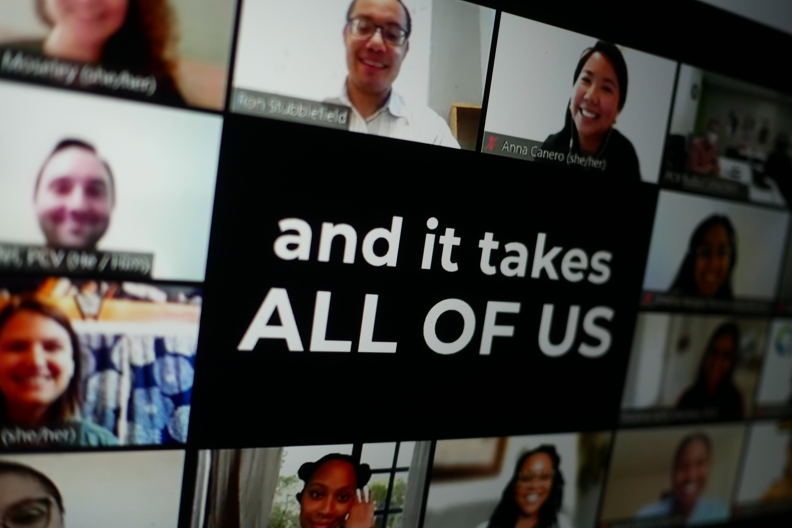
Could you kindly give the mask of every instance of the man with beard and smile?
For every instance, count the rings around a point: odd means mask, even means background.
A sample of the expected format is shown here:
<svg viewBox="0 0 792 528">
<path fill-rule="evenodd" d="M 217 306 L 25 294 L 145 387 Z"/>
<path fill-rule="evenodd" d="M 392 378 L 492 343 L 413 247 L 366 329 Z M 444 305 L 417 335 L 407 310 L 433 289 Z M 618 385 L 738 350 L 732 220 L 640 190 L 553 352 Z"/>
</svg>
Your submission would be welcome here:
<svg viewBox="0 0 792 528">
<path fill-rule="evenodd" d="M 406 103 L 402 97 L 393 90 L 392 86 L 399 74 L 401 66 L 409 50 L 409 39 L 412 27 L 410 14 L 401 0 L 353 0 L 349 8 L 344 33 L 348 74 L 341 96 L 325 102 L 352 107 L 349 130 L 351 131 L 457 148 L 461 148 L 444 120 L 428 107 L 414 107 Z"/>
<path fill-rule="evenodd" d="M 96 250 L 97 243 L 104 235 L 108 228 L 114 204 L 114 187 L 113 176 L 108 164 L 99 157 L 95 147 L 83 141 L 68 138 L 60 142 L 46 160 L 36 180 L 34 195 L 34 206 L 48 246 L 54 247 Z"/>
</svg>

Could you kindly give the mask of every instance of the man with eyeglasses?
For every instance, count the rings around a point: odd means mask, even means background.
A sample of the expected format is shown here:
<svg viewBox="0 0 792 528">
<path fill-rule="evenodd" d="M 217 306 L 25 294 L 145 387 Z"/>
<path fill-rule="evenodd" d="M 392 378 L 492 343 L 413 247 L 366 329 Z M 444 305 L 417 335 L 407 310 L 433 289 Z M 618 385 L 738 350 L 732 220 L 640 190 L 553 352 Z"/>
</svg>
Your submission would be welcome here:
<svg viewBox="0 0 792 528">
<path fill-rule="evenodd" d="M 392 88 L 409 49 L 409 39 L 412 27 L 410 14 L 401 0 L 352 0 L 347 16 L 348 21 L 344 29 L 348 71 L 348 76 L 341 96 L 326 102 L 352 107 L 350 131 L 460 148 L 444 120 L 428 107 L 415 107 L 406 103 Z"/>
</svg>

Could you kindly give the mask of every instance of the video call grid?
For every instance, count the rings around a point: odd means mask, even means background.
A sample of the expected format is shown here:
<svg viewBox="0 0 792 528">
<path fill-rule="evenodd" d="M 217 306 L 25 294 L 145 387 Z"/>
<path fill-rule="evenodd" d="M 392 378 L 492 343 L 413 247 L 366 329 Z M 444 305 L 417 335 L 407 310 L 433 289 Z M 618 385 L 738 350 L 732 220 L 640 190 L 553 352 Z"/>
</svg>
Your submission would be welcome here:
<svg viewBox="0 0 792 528">
<path fill-rule="evenodd" d="M 226 86 L 231 86 L 230 81 L 231 76 L 230 72 L 231 68 L 229 68 L 229 81 Z M 228 110 L 226 109 L 219 112 L 223 115 L 227 115 L 225 114 Z M 754 419 L 744 423 L 754 423 L 757 421 Z M 477 140 L 480 144 L 481 140 L 481 137 L 477 137 Z M 492 64 L 490 60 L 489 69 L 493 68 L 492 67 Z M 200 109 L 196 109 L 192 111 L 201 111 Z M 230 96 L 230 89 L 229 91 L 229 98 Z M 202 284 L 202 282 L 200 283 L 195 283 L 198 284 Z M 214 110 L 215 113 L 218 110 Z M 616 431 L 615 429 L 614 434 Z M 210 112 L 212 112 L 211 109 Z M 187 471 L 186 468 L 185 471 Z M 489 88 L 488 86 L 487 89 Z"/>
</svg>

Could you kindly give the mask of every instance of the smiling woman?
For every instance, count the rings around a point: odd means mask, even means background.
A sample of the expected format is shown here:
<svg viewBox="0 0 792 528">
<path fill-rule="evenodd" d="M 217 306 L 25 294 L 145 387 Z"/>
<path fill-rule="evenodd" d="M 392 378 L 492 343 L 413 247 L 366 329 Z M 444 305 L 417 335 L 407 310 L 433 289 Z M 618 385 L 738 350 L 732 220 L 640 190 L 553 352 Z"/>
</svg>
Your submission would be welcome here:
<svg viewBox="0 0 792 528">
<path fill-rule="evenodd" d="M 565 116 L 565 125 L 561 131 L 548 137 L 542 145 L 542 149 L 567 154 L 568 163 L 594 168 L 626 180 L 640 181 L 640 170 L 638 158 L 632 143 L 613 126 L 626 101 L 628 82 L 627 65 L 621 52 L 615 45 L 598 40 L 594 46 L 584 51 L 575 69 L 572 95 Z"/>
<path fill-rule="evenodd" d="M 712 215 L 701 222 L 696 228 L 691 236 L 686 254 L 674 282 L 669 292 L 679 295 L 733 299 L 732 276 L 737 260 L 737 238 L 735 229 L 728 217 L 721 215 Z"/>
<path fill-rule="evenodd" d="M 74 0 L 35 0 L 36 15 L 50 29 L 44 38 L 2 43 L 5 47 L 38 57 L 48 57 L 71 61 L 77 64 L 97 65 L 97 68 L 82 69 L 79 78 L 72 78 L 69 82 L 75 86 L 82 82 L 84 87 L 93 86 L 96 90 L 114 92 L 129 89 L 128 95 L 143 94 L 146 100 L 175 105 L 185 104 L 174 79 L 174 64 L 171 58 L 174 22 L 171 8 L 167 0 L 96 0 L 89 2 Z M 104 80 L 111 77 L 115 80 L 109 86 Z M 26 55 L 17 55 L 20 61 L 26 60 Z M 131 79 L 137 79 L 131 84 L 126 83 Z"/>
<path fill-rule="evenodd" d="M 734 379 L 734 372 L 737 365 L 740 341 L 740 329 L 735 323 L 725 323 L 718 327 L 710 339 L 700 364 L 698 376 L 694 384 L 683 393 L 677 405 L 677 409 L 716 409 L 720 420 L 739 420 L 745 418 L 744 402 L 742 394 L 735 384 Z"/>
<path fill-rule="evenodd" d="M 66 316 L 59 310 L 32 297 L 14 297 L 0 313 L 0 422 L 4 427 L 13 426 L 36 430 L 39 434 L 59 438 L 55 443 L 82 446 L 96 446 L 117 445 L 117 439 L 107 430 L 80 420 L 80 352 L 79 341 Z"/>
<path fill-rule="evenodd" d="M 499 503 L 492 514 L 488 523 L 484 523 L 478 528 L 557 528 L 565 526 L 559 515 L 563 496 L 564 480 L 560 470 L 561 459 L 553 445 L 542 445 L 525 453 L 518 459 L 513 476 L 506 487 Z"/>
<path fill-rule="evenodd" d="M 712 442 L 705 433 L 695 433 L 686 437 L 679 443 L 674 457 L 671 478 L 671 490 L 663 495 L 660 501 L 643 507 L 638 513 L 638 517 L 665 517 L 672 516 L 681 518 L 689 525 L 711 522 L 723 519 L 727 516 L 727 507 L 721 500 L 702 498 L 708 482 L 712 461 Z"/>
<path fill-rule="evenodd" d="M 298 476 L 305 484 L 303 490 L 296 495 L 301 507 L 299 517 L 301 528 L 372 528 L 374 524 L 374 510 L 375 504 L 369 491 L 368 496 L 363 488 L 368 482 L 371 476 L 371 470 L 367 464 L 357 464 L 350 455 L 328 454 L 317 461 L 303 464 L 298 471 Z"/>
</svg>

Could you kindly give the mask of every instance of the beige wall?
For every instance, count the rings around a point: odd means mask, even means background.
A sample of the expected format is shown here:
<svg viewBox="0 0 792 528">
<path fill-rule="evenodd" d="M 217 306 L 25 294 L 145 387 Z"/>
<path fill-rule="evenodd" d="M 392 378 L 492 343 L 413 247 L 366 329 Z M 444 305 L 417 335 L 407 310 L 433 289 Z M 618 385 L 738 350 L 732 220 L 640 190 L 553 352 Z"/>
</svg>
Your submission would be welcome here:
<svg viewBox="0 0 792 528">
<path fill-rule="evenodd" d="M 178 523 L 179 508 L 184 460 L 184 452 L 177 450 L 154 451 L 54 454 L 16 455 L 0 456 L 0 460 L 16 462 L 32 467 L 49 477 L 56 485 L 63 496 L 66 512 L 65 523 L 67 527 L 90 528 L 174 528 Z"/>
</svg>

